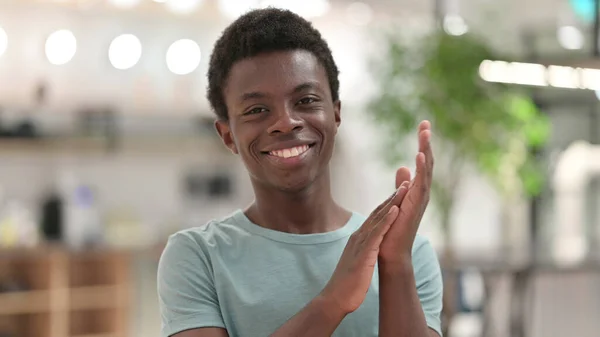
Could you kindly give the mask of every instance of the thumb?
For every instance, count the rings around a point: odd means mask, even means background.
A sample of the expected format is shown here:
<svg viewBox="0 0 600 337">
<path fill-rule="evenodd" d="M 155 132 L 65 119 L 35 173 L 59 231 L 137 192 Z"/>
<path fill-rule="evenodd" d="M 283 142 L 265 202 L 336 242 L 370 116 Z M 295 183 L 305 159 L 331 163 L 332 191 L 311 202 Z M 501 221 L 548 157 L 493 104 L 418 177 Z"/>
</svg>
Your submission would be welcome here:
<svg viewBox="0 0 600 337">
<path fill-rule="evenodd" d="M 395 187 L 398 189 L 404 181 L 410 181 L 411 177 L 411 175 L 410 170 L 406 167 L 403 166 L 398 169 L 396 173 Z"/>
</svg>

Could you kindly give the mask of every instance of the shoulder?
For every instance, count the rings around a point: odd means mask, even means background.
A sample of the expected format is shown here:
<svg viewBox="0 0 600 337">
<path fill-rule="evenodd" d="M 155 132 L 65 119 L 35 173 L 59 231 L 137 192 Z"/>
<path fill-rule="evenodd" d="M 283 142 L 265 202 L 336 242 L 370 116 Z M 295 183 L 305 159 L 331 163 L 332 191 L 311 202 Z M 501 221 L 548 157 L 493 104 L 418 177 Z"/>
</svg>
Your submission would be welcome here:
<svg viewBox="0 0 600 337">
<path fill-rule="evenodd" d="M 201 226 L 181 230 L 171 235 L 168 240 L 168 243 L 179 244 L 183 244 L 184 242 L 193 243 L 200 245 L 206 245 L 213 246 L 223 242 L 227 242 L 235 237 L 248 235 L 247 231 L 239 225 L 238 215 L 239 211 L 236 211 L 222 218 L 212 220 Z"/>
<path fill-rule="evenodd" d="M 249 235 L 236 221 L 236 212 L 220 219 L 212 220 L 201 226 L 181 230 L 169 236 L 165 247 L 161 256 L 161 261 L 166 260 L 179 260 L 177 261 L 196 259 L 208 259 L 212 251 L 222 247 L 231 245 L 241 237 Z"/>
<path fill-rule="evenodd" d="M 417 234 L 414 241 L 412 249 L 412 260 L 414 268 L 417 273 L 423 269 L 434 270 L 439 270 L 439 263 L 436 251 L 427 237 Z"/>
<path fill-rule="evenodd" d="M 427 252 L 432 253 L 435 255 L 435 250 L 430 241 L 427 237 L 420 234 L 417 234 L 414 241 L 412 250 L 414 255 L 415 253 L 419 254 L 422 254 Z"/>
</svg>

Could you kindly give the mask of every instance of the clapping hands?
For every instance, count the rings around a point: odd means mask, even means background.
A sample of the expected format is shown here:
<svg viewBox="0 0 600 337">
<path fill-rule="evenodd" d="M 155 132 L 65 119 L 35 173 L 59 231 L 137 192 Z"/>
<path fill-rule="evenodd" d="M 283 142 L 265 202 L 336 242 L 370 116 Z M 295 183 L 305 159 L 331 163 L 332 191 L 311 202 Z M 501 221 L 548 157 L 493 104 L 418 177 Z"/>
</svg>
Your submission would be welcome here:
<svg viewBox="0 0 600 337">
<path fill-rule="evenodd" d="M 430 143 L 431 137 L 431 124 L 427 121 L 422 121 L 418 128 L 419 151 L 416 157 L 416 176 L 411 180 L 410 170 L 406 167 L 400 167 L 396 173 L 396 187 L 399 193 L 406 194 L 399 208 L 399 213 L 384 237 L 379 250 L 379 262 L 389 266 L 411 263 L 412 246 L 421 220 L 429 201 L 433 170 L 433 155 Z"/>
</svg>

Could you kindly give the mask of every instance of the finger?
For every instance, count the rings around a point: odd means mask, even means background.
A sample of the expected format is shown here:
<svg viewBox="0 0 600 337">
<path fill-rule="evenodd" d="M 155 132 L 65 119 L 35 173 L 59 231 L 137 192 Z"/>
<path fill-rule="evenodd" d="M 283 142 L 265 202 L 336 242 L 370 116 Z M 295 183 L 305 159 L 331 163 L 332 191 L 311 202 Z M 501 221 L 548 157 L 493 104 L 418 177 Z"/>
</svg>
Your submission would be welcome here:
<svg viewBox="0 0 600 337">
<path fill-rule="evenodd" d="M 429 186 L 426 182 L 425 173 L 425 155 L 421 152 L 416 155 L 416 176 L 411 182 L 409 189 L 407 200 L 402 204 L 401 213 L 412 212 L 417 209 L 421 209 L 425 200 L 427 200 L 427 195 Z M 411 210 L 410 212 L 407 210 Z"/>
<path fill-rule="evenodd" d="M 366 245 L 374 249 L 378 249 L 385 235 L 388 231 L 398 215 L 399 209 L 398 207 L 394 205 L 389 210 L 387 214 L 382 219 L 373 229 L 369 234 L 365 241 Z"/>
<path fill-rule="evenodd" d="M 385 201 L 375 208 L 376 209 L 372 212 L 367 220 L 372 219 L 374 219 L 378 217 L 380 219 L 385 215 L 386 215 L 390 208 L 394 205 L 393 201 L 397 194 L 398 190 L 395 190 L 393 194 L 388 197 Z"/>
<path fill-rule="evenodd" d="M 428 147 L 429 147 L 431 131 L 431 126 L 430 122 L 425 120 L 420 123 L 418 129 L 418 151 L 421 152 L 426 153 Z"/>
<path fill-rule="evenodd" d="M 391 202 L 394 198 L 397 192 L 397 190 L 385 200 L 372 211 L 367 220 L 372 218 L 383 211 L 387 212 L 388 211 L 384 209 L 387 207 L 389 211 L 389 207 L 391 207 Z"/>
<path fill-rule="evenodd" d="M 373 226 L 377 225 L 386 215 L 389 211 L 394 205 L 394 198 L 396 197 L 398 190 L 397 190 L 381 204 L 375 208 L 359 229 L 357 232 L 358 235 L 362 235 L 362 233 L 369 232 Z"/>
<path fill-rule="evenodd" d="M 414 224 L 418 227 L 429 202 L 430 195 L 431 181 L 431 172 L 430 167 L 427 166 L 425 154 L 421 153 L 417 157 L 417 170 L 421 173 L 418 173 L 420 176 L 416 183 L 416 189 L 418 197 L 415 201 L 416 218 Z"/>
<path fill-rule="evenodd" d="M 399 168 L 396 172 L 396 176 L 395 187 L 398 189 L 404 181 L 410 181 L 411 177 L 411 173 L 409 169 L 409 168 L 403 166 Z"/>
<path fill-rule="evenodd" d="M 427 176 L 430 182 L 433 174 L 433 168 L 434 162 L 433 153 L 431 145 L 431 130 L 426 130 L 420 133 L 420 139 L 419 143 L 421 144 L 419 151 L 425 154 L 425 159 L 427 170 Z"/>
<path fill-rule="evenodd" d="M 400 186 L 397 191 L 396 194 L 391 203 L 396 206 L 400 207 L 404 199 L 408 192 L 410 184 L 410 181 L 406 180 L 404 182 L 400 184 Z"/>
<path fill-rule="evenodd" d="M 426 162 L 426 158 L 424 153 L 420 152 L 416 158 L 416 176 L 414 182 L 414 186 L 416 189 L 416 193 L 410 195 L 416 198 L 412 200 L 417 204 L 421 204 L 425 200 L 426 200 L 429 192 L 429 188 Z"/>
<path fill-rule="evenodd" d="M 396 198 L 395 196 L 395 201 L 399 203 L 395 203 L 395 205 L 397 205 L 401 204 L 407 194 L 409 189 L 410 183 L 409 181 L 404 181 L 401 185 L 398 192 Z"/>
<path fill-rule="evenodd" d="M 431 130 L 427 129 L 423 130 L 419 130 L 418 135 L 418 142 L 419 152 L 421 152 L 425 153 L 430 147 Z"/>
<path fill-rule="evenodd" d="M 406 195 L 408 191 L 409 187 L 409 181 L 404 181 L 398 189 L 385 201 L 374 210 L 363 224 L 359 230 L 363 231 L 368 232 L 371 227 L 375 226 L 384 219 L 384 217 L 388 214 L 390 209 L 394 206 L 399 206 Z"/>
<path fill-rule="evenodd" d="M 426 161 L 428 169 L 428 177 L 431 182 L 433 171 L 433 165 L 434 161 L 432 149 L 431 144 L 431 123 L 428 121 L 422 121 L 419 126 L 418 136 L 419 144 L 419 152 L 424 153 L 426 157 Z"/>
<path fill-rule="evenodd" d="M 398 170 L 402 171 L 402 175 L 405 177 L 393 194 L 389 197 L 372 212 L 369 216 L 365 222 L 373 221 L 376 223 L 380 221 L 387 213 L 391 207 L 395 205 L 399 206 L 410 186 L 410 172 L 407 167 L 403 167 Z M 399 193 L 403 194 L 399 199 L 398 197 Z"/>
</svg>

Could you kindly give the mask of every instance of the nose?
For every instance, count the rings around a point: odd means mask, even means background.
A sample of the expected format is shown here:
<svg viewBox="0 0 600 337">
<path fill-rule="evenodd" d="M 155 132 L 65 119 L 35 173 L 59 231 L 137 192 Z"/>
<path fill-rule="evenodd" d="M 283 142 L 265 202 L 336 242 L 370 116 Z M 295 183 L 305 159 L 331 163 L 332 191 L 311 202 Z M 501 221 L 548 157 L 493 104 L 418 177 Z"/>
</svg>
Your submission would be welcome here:
<svg viewBox="0 0 600 337">
<path fill-rule="evenodd" d="M 269 134 L 278 133 L 287 133 L 300 130 L 303 128 L 303 122 L 292 109 L 282 107 L 276 111 L 272 115 L 274 119 L 271 125 L 268 130 Z"/>
</svg>

